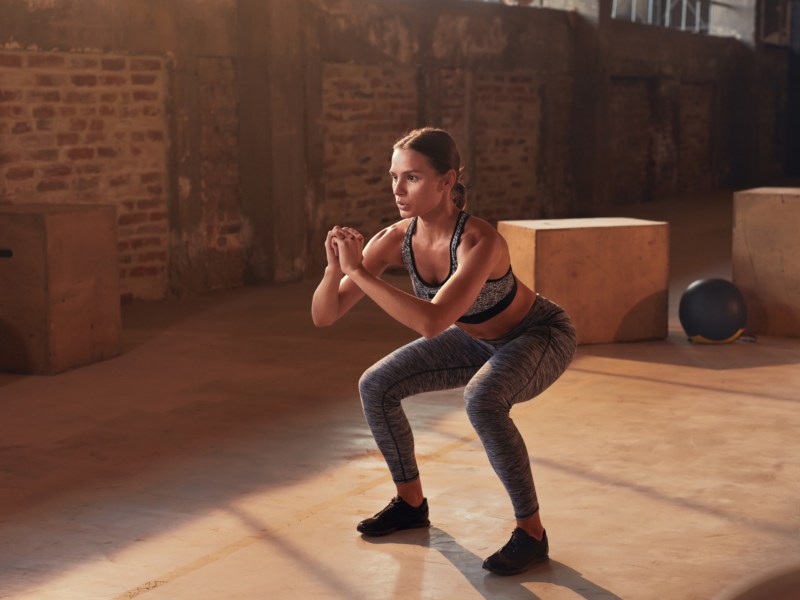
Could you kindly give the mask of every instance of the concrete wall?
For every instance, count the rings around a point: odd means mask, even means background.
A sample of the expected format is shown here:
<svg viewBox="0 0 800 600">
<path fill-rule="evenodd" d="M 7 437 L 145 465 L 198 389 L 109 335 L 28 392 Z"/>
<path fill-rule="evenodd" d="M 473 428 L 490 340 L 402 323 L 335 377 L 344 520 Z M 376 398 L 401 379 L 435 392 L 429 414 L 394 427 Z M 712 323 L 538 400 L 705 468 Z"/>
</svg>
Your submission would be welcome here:
<svg viewBox="0 0 800 600">
<path fill-rule="evenodd" d="M 0 203 L 80 201 L 114 203 L 120 220 L 120 267 L 126 297 L 145 298 L 316 276 L 322 265 L 321 241 L 328 226 L 345 222 L 371 234 L 396 218 L 387 173 L 390 144 L 408 128 L 431 123 L 449 128 L 462 147 L 471 211 L 490 220 L 588 215 L 625 204 L 721 187 L 761 185 L 780 172 L 782 151 L 781 122 L 786 83 L 786 54 L 739 41 L 611 21 L 609 0 L 552 0 L 541 4 L 570 10 L 454 0 L 139 0 L 51 0 L 44 2 L 0 1 L 0 190 Z M 133 66 L 158 63 L 147 83 Z M 123 65 L 117 72 L 103 69 L 104 64 Z M 84 104 L 67 101 L 89 93 Z"/>
</svg>

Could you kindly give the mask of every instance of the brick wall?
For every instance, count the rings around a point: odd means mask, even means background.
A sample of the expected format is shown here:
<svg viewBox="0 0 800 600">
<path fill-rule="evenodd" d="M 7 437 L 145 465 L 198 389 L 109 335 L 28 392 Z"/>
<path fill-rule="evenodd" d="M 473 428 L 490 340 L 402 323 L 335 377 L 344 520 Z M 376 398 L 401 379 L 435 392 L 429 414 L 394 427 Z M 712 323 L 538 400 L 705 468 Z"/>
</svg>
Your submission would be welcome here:
<svg viewBox="0 0 800 600">
<path fill-rule="evenodd" d="M 475 74 L 474 127 L 474 168 L 470 210 L 492 222 L 502 219 L 533 218 L 538 215 L 537 196 L 537 176 L 541 119 L 541 104 L 539 91 L 532 74 L 521 72 L 481 72 Z"/>
<path fill-rule="evenodd" d="M 233 287 L 241 284 L 245 268 L 244 236 L 239 173 L 239 143 L 238 132 L 239 124 L 235 61 L 228 57 L 199 57 L 198 62 L 199 110 L 202 117 L 200 127 L 200 196 L 202 211 L 199 234 L 193 252 L 203 254 L 205 280 L 199 288 L 203 290 Z"/>
<path fill-rule="evenodd" d="M 611 202 L 615 204 L 628 204 L 646 200 L 650 186 L 652 163 L 651 144 L 653 116 L 651 108 L 650 85 L 648 80 L 632 78 L 612 78 L 609 91 L 609 102 L 608 145 L 610 158 L 608 166 L 608 177 Z"/>
<path fill-rule="evenodd" d="M 405 132 L 417 126 L 417 72 L 414 68 L 394 67 L 379 67 L 326 63 L 324 67 L 322 90 L 324 128 L 323 135 L 323 197 L 317 205 L 314 220 L 317 226 L 312 244 L 312 253 L 320 248 L 329 227 L 336 224 L 353 226 L 369 236 L 398 219 L 398 213 L 393 200 L 389 170 L 392 144 Z"/>
<path fill-rule="evenodd" d="M 165 76 L 163 60 L 154 57 L 26 51 L 0 51 L 0 203 L 89 203 L 112 204 L 117 207 L 121 285 L 123 297 L 160 298 L 166 293 L 168 252 L 167 175 L 167 131 L 165 113 Z"/>
<path fill-rule="evenodd" d="M 703 191 L 711 189 L 713 178 L 711 166 L 711 137 L 713 86 L 708 84 L 683 83 L 680 87 L 679 98 L 679 187 L 681 191 Z"/>
</svg>

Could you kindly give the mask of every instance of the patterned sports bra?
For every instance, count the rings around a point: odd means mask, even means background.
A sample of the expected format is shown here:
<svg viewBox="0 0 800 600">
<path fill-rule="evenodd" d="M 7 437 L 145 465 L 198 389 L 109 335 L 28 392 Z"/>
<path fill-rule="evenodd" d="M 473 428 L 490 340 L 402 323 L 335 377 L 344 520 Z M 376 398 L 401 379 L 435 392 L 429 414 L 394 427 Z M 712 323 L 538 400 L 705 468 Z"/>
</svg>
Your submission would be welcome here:
<svg viewBox="0 0 800 600">
<path fill-rule="evenodd" d="M 517 287 L 516 279 L 510 265 L 508 271 L 499 279 L 487 280 L 478 295 L 475 301 L 463 316 L 459 318 L 457 322 L 472 324 L 482 323 L 497 315 L 510 305 L 516 295 Z M 412 238 L 416 230 L 417 218 L 413 218 L 409 225 L 402 244 L 402 255 L 403 261 L 410 275 L 415 294 L 419 298 L 430 301 L 457 269 L 458 264 L 456 251 L 469 215 L 462 210 L 459 214 L 450 244 L 450 270 L 448 275 L 442 283 L 434 285 L 425 282 L 417 272 L 412 245 Z"/>
</svg>

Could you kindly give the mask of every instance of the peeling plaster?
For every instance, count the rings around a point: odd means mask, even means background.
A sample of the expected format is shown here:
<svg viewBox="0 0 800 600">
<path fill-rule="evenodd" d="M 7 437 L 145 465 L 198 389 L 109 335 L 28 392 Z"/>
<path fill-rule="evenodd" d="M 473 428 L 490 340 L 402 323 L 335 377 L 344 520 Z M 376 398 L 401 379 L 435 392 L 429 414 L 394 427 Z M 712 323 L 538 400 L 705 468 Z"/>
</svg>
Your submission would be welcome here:
<svg viewBox="0 0 800 600">
<path fill-rule="evenodd" d="M 408 26 L 397 18 L 379 20 L 369 26 L 368 39 L 371 45 L 388 55 L 397 57 L 403 63 L 411 62 L 418 49 L 418 42 L 412 35 Z"/>
<path fill-rule="evenodd" d="M 190 196 L 191 192 L 191 180 L 187 177 L 182 177 L 178 178 L 179 191 L 179 195 L 182 200 L 188 200 Z"/>
<path fill-rule="evenodd" d="M 437 59 L 444 59 L 454 52 L 463 57 L 475 57 L 499 55 L 505 50 L 508 44 L 508 38 L 503 27 L 503 22 L 500 17 L 476 19 L 466 15 L 442 15 L 438 20 L 434 35 L 433 52 Z"/>
<path fill-rule="evenodd" d="M 47 10 L 50 9 L 55 8 L 58 3 L 58 0 L 25 0 L 25 3 L 29 11 Z"/>
</svg>

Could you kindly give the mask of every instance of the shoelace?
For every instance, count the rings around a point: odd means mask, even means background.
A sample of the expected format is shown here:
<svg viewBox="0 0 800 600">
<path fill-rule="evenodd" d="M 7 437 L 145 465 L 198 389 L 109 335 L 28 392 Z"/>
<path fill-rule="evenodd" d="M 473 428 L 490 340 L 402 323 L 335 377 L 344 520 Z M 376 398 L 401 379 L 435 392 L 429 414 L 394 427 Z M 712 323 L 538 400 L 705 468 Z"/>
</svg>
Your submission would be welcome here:
<svg viewBox="0 0 800 600">
<path fill-rule="evenodd" d="M 515 530 L 512 534 L 511 538 L 508 543 L 502 547 L 501 553 L 514 554 L 518 550 L 520 542 L 520 537 Z"/>
</svg>

